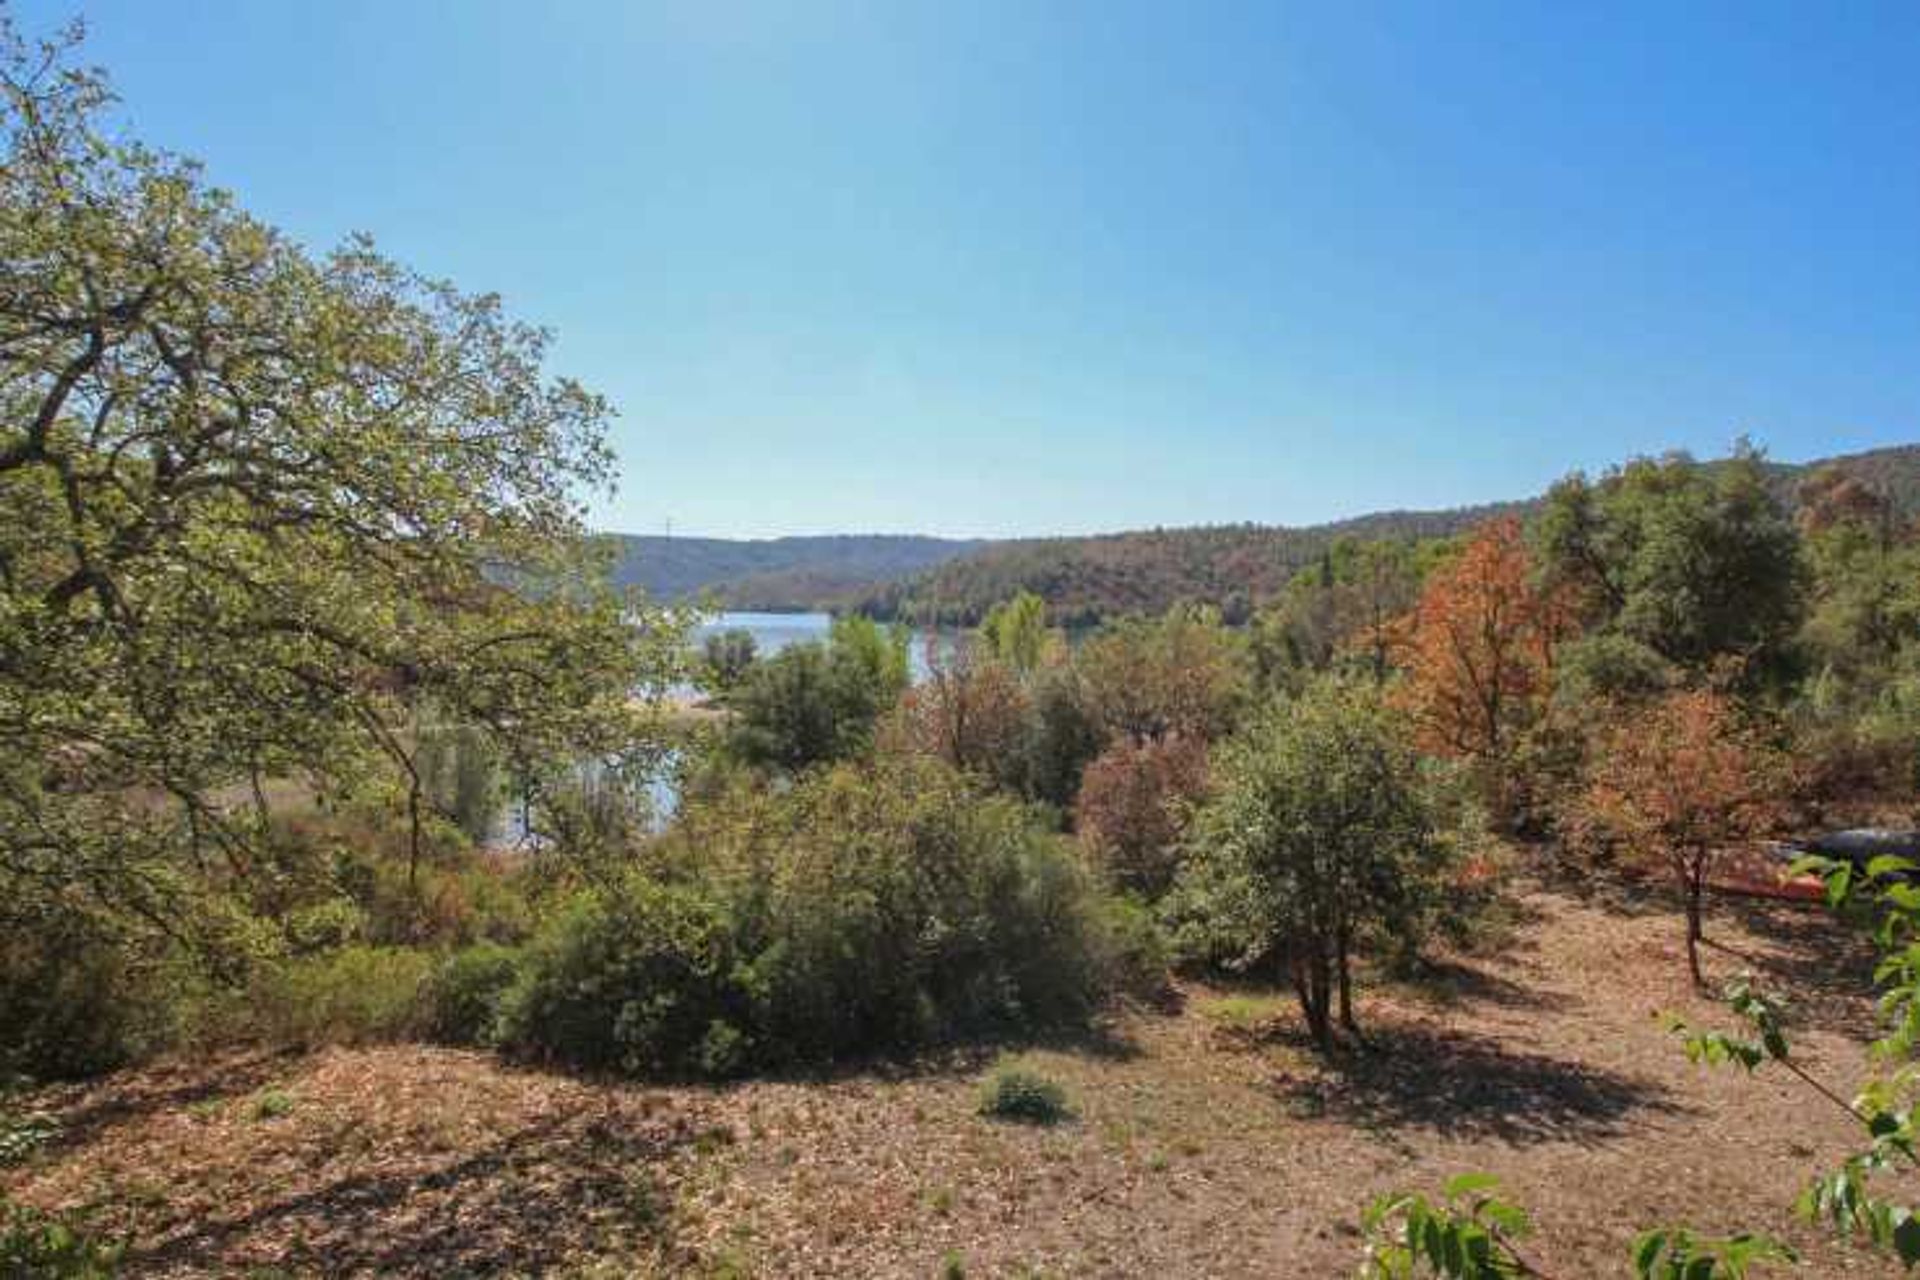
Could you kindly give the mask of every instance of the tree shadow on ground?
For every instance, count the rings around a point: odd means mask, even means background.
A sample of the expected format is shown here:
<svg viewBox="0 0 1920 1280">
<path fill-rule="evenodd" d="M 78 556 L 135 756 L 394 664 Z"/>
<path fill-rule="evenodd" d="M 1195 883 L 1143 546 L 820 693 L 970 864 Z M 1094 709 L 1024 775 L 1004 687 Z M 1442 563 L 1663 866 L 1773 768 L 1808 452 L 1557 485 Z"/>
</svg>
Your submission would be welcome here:
<svg viewBox="0 0 1920 1280">
<path fill-rule="evenodd" d="M 253 1052 L 204 1060 L 186 1059 L 162 1063 L 134 1072 L 118 1073 L 87 1082 L 46 1086 L 33 1095 L 34 1106 L 57 1115 L 61 1130 L 51 1146 L 52 1151 L 84 1146 L 116 1126 L 138 1122 L 152 1115 L 182 1110 L 250 1093 L 266 1085 L 286 1071 L 288 1054 Z"/>
<path fill-rule="evenodd" d="M 1635 1115 L 1674 1116 L 1685 1112 L 1663 1086 L 1548 1055 L 1513 1050 L 1490 1038 L 1454 1030 L 1409 1026 L 1368 1029 L 1365 1047 L 1333 1056 L 1316 1075 L 1277 1080 L 1275 1090 L 1297 1114 L 1323 1114 L 1384 1131 L 1416 1129 L 1470 1139 L 1496 1139 L 1515 1145 L 1602 1140 L 1625 1133 Z"/>
<path fill-rule="evenodd" d="M 1444 1009 L 1455 1009 L 1476 1005 L 1489 1005 L 1503 1009 L 1525 1012 L 1562 1012 L 1578 1005 L 1579 1001 L 1569 994 L 1526 986 L 1456 958 L 1423 962 L 1414 972 L 1393 978 L 1390 989 L 1408 994 L 1424 1003 Z"/>
<path fill-rule="evenodd" d="M 261 1270 L 394 1276 L 545 1274 L 607 1251 L 678 1265 L 695 1262 L 674 1246 L 672 1197 L 663 1188 L 663 1166 L 680 1147 L 724 1142 L 685 1120 L 649 1120 L 632 1112 L 609 1110 L 599 1115 L 577 1113 L 540 1119 L 482 1147 L 435 1159 L 401 1155 L 376 1172 L 355 1173 L 258 1200 L 229 1215 L 187 1221 L 140 1245 L 130 1260 L 141 1270 L 162 1271 L 186 1263 L 234 1274 Z"/>
<path fill-rule="evenodd" d="M 1753 974 L 1767 991 L 1787 998 L 1787 1023 L 1857 1037 L 1872 1035 L 1875 1025 L 1873 972 L 1877 957 L 1870 939 L 1817 908 L 1722 896 L 1715 900 L 1707 920 L 1704 940 L 1707 948 Z M 1725 927 L 1727 921 L 1737 922 L 1737 935 Z"/>
<path fill-rule="evenodd" d="M 1616 866 L 1567 860 L 1543 864 L 1535 868 L 1535 877 L 1541 888 L 1606 912 L 1627 917 L 1646 917 L 1678 912 L 1682 902 L 1667 878 L 1657 874 L 1634 875 Z"/>
</svg>

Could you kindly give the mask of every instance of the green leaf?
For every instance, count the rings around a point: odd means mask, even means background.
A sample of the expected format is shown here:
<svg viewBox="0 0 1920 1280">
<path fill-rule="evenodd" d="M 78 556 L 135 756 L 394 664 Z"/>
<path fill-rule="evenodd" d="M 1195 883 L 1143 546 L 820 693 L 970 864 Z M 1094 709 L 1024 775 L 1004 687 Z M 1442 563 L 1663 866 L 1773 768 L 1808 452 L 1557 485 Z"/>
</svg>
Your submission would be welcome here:
<svg viewBox="0 0 1920 1280">
<path fill-rule="evenodd" d="M 1449 1199 L 1459 1199 L 1480 1191 L 1489 1190 L 1499 1185 L 1500 1180 L 1497 1176 L 1483 1172 L 1468 1172 L 1456 1176 L 1444 1184 L 1444 1192 Z"/>
</svg>

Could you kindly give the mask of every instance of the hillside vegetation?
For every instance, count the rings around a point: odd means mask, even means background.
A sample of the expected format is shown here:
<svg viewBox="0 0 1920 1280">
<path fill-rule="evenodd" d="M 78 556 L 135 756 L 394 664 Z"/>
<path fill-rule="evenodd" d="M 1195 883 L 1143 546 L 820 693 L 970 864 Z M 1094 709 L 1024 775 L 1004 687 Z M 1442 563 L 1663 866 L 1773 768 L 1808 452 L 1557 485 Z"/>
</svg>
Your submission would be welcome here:
<svg viewBox="0 0 1920 1280">
<path fill-rule="evenodd" d="M 1229 622 L 1241 621 L 1278 594 L 1298 571 L 1316 562 L 1338 541 L 1412 540 L 1454 536 L 1502 514 L 1531 516 L 1543 500 L 1537 499 L 1444 510 L 1382 512 L 1322 525 L 1292 527 L 1243 524 L 994 542 L 848 601 L 826 596 L 810 597 L 815 607 L 853 606 L 875 617 L 975 626 L 993 605 L 1025 591 L 1044 599 L 1051 622 L 1072 627 L 1090 626 L 1107 617 L 1160 613 L 1181 602 L 1218 606 Z M 1798 464 L 1767 464 L 1770 485 L 1778 499 L 1792 506 L 1800 479 L 1831 462 L 1910 512 L 1920 508 L 1920 446 L 1902 446 Z"/>
<path fill-rule="evenodd" d="M 789 610 L 817 608 L 824 602 L 856 597 L 883 582 L 913 575 L 985 545 L 981 542 L 918 536 L 864 535 L 801 536 L 759 540 L 607 534 L 614 556 L 612 575 L 615 585 L 639 587 L 655 600 L 678 601 L 709 593 L 727 608 Z"/>
</svg>

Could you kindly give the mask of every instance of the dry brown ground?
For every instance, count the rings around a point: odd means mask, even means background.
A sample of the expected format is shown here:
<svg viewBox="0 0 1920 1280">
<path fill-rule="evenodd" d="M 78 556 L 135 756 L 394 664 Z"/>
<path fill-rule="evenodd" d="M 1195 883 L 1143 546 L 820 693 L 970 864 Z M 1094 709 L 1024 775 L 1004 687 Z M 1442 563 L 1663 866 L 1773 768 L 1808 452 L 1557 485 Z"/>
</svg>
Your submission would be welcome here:
<svg viewBox="0 0 1920 1280">
<path fill-rule="evenodd" d="M 1603 900 L 1539 888 L 1524 895 L 1525 918 L 1501 954 L 1453 964 L 1432 984 L 1370 993 L 1364 1006 L 1375 1048 L 1324 1068 L 1298 1046 L 1284 1003 L 1254 995 L 1188 988 L 1178 1012 L 1128 1014 L 1097 1042 L 1029 1049 L 1024 1057 L 1071 1088 L 1078 1118 L 1052 1129 L 1003 1126 L 973 1114 L 979 1059 L 721 1089 L 625 1087 L 502 1067 L 484 1054 L 402 1047 L 172 1065 L 46 1095 L 67 1126 L 58 1146 L 5 1179 L 12 1192 L 43 1205 L 101 1204 L 102 1221 L 137 1231 L 136 1272 L 159 1275 L 656 1274 L 934 1276 L 955 1260 L 971 1275 L 1350 1275 L 1359 1251 L 1353 1222 L 1369 1196 L 1474 1169 L 1494 1171 L 1543 1224 L 1531 1252 L 1555 1276 L 1616 1275 L 1635 1227 L 1679 1220 L 1713 1231 L 1754 1225 L 1784 1232 L 1808 1253 L 1807 1276 L 1894 1274 L 1884 1262 L 1798 1227 L 1787 1208 L 1806 1173 L 1851 1149 L 1848 1121 L 1789 1080 L 1691 1067 L 1653 1016 L 1661 1008 L 1712 1016 L 1685 987 L 1673 913 L 1624 896 Z M 1752 967 L 1798 996 L 1796 1043 L 1809 1066 L 1846 1087 L 1856 1081 L 1871 1017 L 1858 957 L 1820 917 L 1787 909 L 1723 908 L 1712 922 L 1719 972 Z"/>
</svg>

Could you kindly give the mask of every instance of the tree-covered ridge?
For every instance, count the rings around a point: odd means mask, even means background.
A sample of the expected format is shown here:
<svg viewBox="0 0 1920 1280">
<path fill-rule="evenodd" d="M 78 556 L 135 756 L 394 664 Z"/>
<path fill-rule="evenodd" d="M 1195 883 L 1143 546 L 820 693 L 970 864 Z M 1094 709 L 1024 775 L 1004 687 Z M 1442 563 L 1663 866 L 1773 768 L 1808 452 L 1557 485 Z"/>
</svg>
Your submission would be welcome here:
<svg viewBox="0 0 1920 1280">
<path fill-rule="evenodd" d="M 956 540 L 914 535 L 836 535 L 746 539 L 605 534 L 614 559 L 613 578 L 617 585 L 639 587 L 656 600 L 678 600 L 708 593 L 732 608 L 805 609 L 859 596 L 879 583 L 915 574 L 986 545 L 978 540 Z"/>
<path fill-rule="evenodd" d="M 1026 590 L 1042 597 L 1055 624 L 1079 627 L 1126 614 L 1159 613 L 1181 602 L 1218 606 L 1229 621 L 1239 621 L 1280 594 L 1290 580 L 1341 541 L 1406 541 L 1456 536 L 1502 514 L 1529 517 L 1540 509 L 1543 499 L 1433 511 L 1390 511 L 1317 526 L 1285 527 L 1242 524 L 996 542 L 850 601 L 817 597 L 816 605 L 853 605 L 876 616 L 973 625 L 996 603 Z M 1896 510 L 1910 514 L 1920 509 L 1920 446 L 1900 446 L 1796 464 L 1765 463 L 1766 487 L 1789 509 L 1798 503 L 1800 482 L 1817 470 L 1832 464 L 1888 498 Z"/>
</svg>

